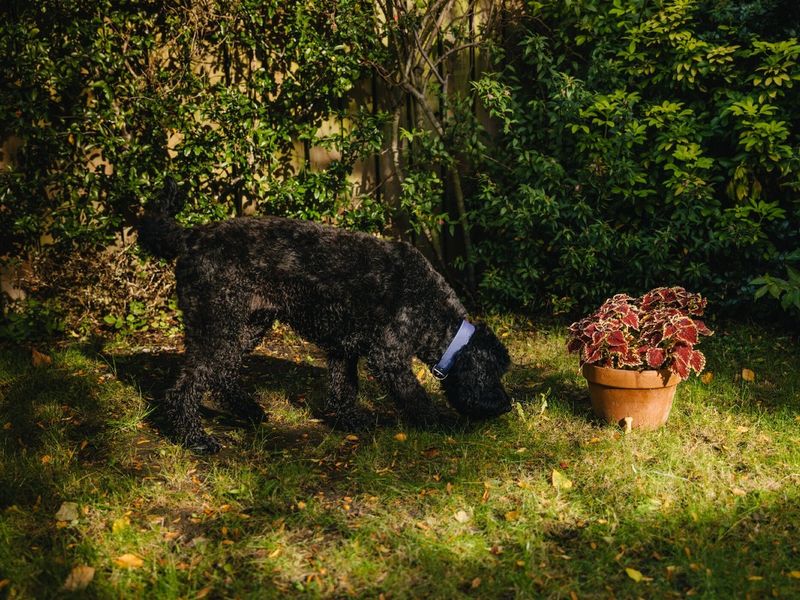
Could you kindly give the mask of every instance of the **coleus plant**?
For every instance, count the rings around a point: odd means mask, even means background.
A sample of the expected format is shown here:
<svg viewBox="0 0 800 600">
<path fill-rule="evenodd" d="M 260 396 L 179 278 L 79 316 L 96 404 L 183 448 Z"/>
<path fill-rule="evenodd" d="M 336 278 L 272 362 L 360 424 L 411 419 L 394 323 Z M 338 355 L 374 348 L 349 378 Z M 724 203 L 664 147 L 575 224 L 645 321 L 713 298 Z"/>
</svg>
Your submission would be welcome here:
<svg viewBox="0 0 800 600">
<path fill-rule="evenodd" d="M 631 370 L 667 369 L 685 380 L 693 369 L 698 374 L 705 366 L 705 356 L 693 347 L 700 342 L 700 337 L 714 334 L 702 321 L 695 318 L 703 315 L 707 301 L 699 294 L 691 293 L 680 287 L 658 287 L 637 298 L 622 293 L 606 300 L 594 314 L 572 324 L 569 328 L 567 349 L 572 353 L 579 353 L 581 365 L 592 364 L 597 366 Z"/>
</svg>

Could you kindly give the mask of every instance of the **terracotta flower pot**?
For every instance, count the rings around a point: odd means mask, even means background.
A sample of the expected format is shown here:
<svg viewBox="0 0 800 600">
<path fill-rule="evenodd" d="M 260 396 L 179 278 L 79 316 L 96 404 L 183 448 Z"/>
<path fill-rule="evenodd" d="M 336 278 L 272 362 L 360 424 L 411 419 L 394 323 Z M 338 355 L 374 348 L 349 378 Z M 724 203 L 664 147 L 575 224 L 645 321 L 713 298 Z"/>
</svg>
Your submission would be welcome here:
<svg viewBox="0 0 800 600">
<path fill-rule="evenodd" d="M 634 371 L 600 367 L 587 364 L 582 367 L 582 372 L 588 383 L 592 405 L 595 414 L 610 423 L 623 425 L 627 416 L 632 418 L 631 428 L 650 430 L 659 428 L 667 421 L 671 408 L 677 384 L 681 381 L 680 377 L 668 370 L 657 370 Z"/>
</svg>

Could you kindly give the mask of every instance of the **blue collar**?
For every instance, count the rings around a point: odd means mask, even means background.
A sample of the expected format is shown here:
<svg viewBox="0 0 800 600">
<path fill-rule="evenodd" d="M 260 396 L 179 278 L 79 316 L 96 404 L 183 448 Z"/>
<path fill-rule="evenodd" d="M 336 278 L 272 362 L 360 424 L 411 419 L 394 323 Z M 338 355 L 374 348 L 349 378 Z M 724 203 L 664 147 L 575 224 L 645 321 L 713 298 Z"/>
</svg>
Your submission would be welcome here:
<svg viewBox="0 0 800 600">
<path fill-rule="evenodd" d="M 470 340 L 476 328 L 464 318 L 458 331 L 451 341 L 445 352 L 437 364 L 431 369 L 435 378 L 441 380 L 445 379 L 452 368 L 457 354 Z"/>
</svg>

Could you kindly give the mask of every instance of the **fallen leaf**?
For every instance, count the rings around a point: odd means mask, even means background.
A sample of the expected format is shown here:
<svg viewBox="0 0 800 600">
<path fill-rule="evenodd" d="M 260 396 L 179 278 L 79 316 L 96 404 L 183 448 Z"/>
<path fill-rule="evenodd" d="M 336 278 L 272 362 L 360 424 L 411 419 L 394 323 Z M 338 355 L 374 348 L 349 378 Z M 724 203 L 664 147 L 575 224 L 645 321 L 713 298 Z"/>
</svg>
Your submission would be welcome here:
<svg viewBox="0 0 800 600">
<path fill-rule="evenodd" d="M 552 471 L 551 478 L 552 485 L 558 490 L 568 490 L 573 487 L 573 483 L 563 474 L 554 468 Z"/>
<path fill-rule="evenodd" d="M 706 385 L 710 384 L 713 381 L 714 377 L 714 373 L 712 372 L 708 371 L 702 374 L 700 378 L 702 383 Z"/>
<path fill-rule="evenodd" d="M 430 447 L 423 451 L 423 455 L 427 458 L 433 458 L 439 455 L 440 451 L 436 448 L 434 447 Z"/>
<path fill-rule="evenodd" d="M 6 578 L 7 579 L 4 579 L 0 580 L 0 590 L 1 590 L 10 584 L 10 580 Z"/>
<path fill-rule="evenodd" d="M 275 558 L 281 553 L 282 549 L 281 548 L 277 548 L 269 554 L 268 557 L 272 559 Z"/>
<path fill-rule="evenodd" d="M 455 520 L 461 523 L 465 523 L 467 522 L 471 519 L 470 518 L 469 514 L 465 511 L 464 510 L 460 510 L 455 513 Z"/>
<path fill-rule="evenodd" d="M 74 502 L 63 502 L 55 515 L 55 520 L 60 521 L 69 522 L 77 520 L 79 517 L 78 504 Z"/>
<path fill-rule="evenodd" d="M 113 559 L 113 562 L 118 566 L 123 568 L 132 569 L 139 568 L 143 566 L 144 562 L 142 558 L 135 554 L 127 553 Z"/>
<path fill-rule="evenodd" d="M 731 490 L 732 494 L 736 496 L 745 496 L 747 492 L 746 491 L 742 489 L 737 487 L 732 487 Z"/>
<path fill-rule="evenodd" d="M 346 440 L 348 441 L 355 442 L 359 440 L 358 436 L 356 435 L 351 434 L 346 436 Z"/>
<path fill-rule="evenodd" d="M 751 429 L 748 427 L 744 426 L 740 426 L 738 427 L 737 428 L 737 432 L 741 433 L 745 433 L 749 431 Z"/>
<path fill-rule="evenodd" d="M 750 382 L 754 382 L 755 380 L 755 374 L 752 370 L 747 368 L 743 368 L 741 372 L 741 376 L 744 381 Z"/>
<path fill-rule="evenodd" d="M 35 349 L 32 349 L 31 354 L 32 355 L 31 360 L 33 366 L 37 368 L 44 366 L 50 365 L 52 362 L 52 358 L 45 354 L 39 352 Z"/>
<path fill-rule="evenodd" d="M 513 521 L 517 520 L 519 517 L 519 512 L 516 510 L 513 510 L 506 512 L 504 516 L 505 520 L 510 522 Z"/>
<path fill-rule="evenodd" d="M 199 590 L 195 596 L 196 599 L 199 600 L 206 597 L 212 590 L 212 586 L 207 586 Z"/>
<path fill-rule="evenodd" d="M 763 580 L 763 576 L 752 575 L 747 578 L 750 581 L 759 581 Z"/>
<path fill-rule="evenodd" d="M 130 519 L 127 517 L 122 517 L 122 518 L 114 520 L 112 524 L 112 533 L 118 534 L 126 529 L 130 526 Z"/>
<path fill-rule="evenodd" d="M 403 433 L 404 432 L 400 432 L 394 435 L 394 440 L 398 441 L 399 442 L 405 442 L 407 439 L 407 434 Z"/>
<path fill-rule="evenodd" d="M 305 509 L 307 505 L 306 502 L 302 501 L 298 501 L 296 504 L 298 510 L 303 510 Z"/>
<path fill-rule="evenodd" d="M 90 566 L 80 565 L 73 568 L 61 588 L 63 591 L 72 592 L 81 591 L 86 589 L 93 579 L 95 574 L 95 568 Z"/>
<path fill-rule="evenodd" d="M 629 578 L 633 580 L 638 583 L 642 581 L 644 577 L 642 573 L 635 569 L 626 566 L 625 571 Z"/>
<path fill-rule="evenodd" d="M 800 579 L 800 571 L 790 571 L 788 574 L 789 577 L 792 578 L 796 579 Z"/>
<path fill-rule="evenodd" d="M 41 463 L 45 465 L 48 464 L 50 464 L 52 461 L 52 457 L 49 455 L 43 455 L 41 458 Z"/>
<path fill-rule="evenodd" d="M 474 589 L 478 588 L 481 585 L 482 581 L 480 577 L 477 577 L 472 580 L 471 584 L 471 588 Z"/>
</svg>

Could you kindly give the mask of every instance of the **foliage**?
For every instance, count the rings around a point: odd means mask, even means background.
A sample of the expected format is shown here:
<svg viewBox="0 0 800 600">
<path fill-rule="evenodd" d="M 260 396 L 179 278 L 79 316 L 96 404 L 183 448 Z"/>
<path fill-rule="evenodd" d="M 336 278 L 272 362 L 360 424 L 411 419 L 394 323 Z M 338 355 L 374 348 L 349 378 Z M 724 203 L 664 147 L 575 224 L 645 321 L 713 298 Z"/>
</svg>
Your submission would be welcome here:
<svg viewBox="0 0 800 600">
<path fill-rule="evenodd" d="M 11 2 L 0 20 L 0 47 L 7 59 L 0 68 L 0 132 L 19 143 L 0 186 L 0 255 L 20 254 L 44 244 L 66 252 L 77 244 L 108 244 L 133 219 L 141 199 L 147 198 L 167 170 L 181 179 L 193 202 L 187 222 L 201 222 L 251 210 L 335 221 L 348 208 L 346 223 L 365 228 L 380 227 L 385 217 L 369 203 L 356 203 L 347 177 L 358 157 L 377 151 L 381 138 L 381 118 L 361 110 L 347 115 L 345 97 L 364 74 L 363 57 L 371 47 L 371 4 L 363 0 L 343 0 L 333 3 L 244 0 L 239 2 L 181 3 L 162 8 L 160 3 L 60 2 L 50 0 L 35 3 Z M 341 157 L 320 171 L 311 171 L 307 151 L 313 144 L 332 149 Z M 327 136 L 319 127 L 332 118 L 343 125 L 341 133 Z M 306 161 L 295 160 L 295 143 L 306 145 Z"/>
<path fill-rule="evenodd" d="M 769 30 L 762 27 L 764 20 L 780 24 L 781 10 L 797 10 L 781 2 L 713 2 L 709 0 L 678 0 L 666 2 L 580 0 L 568 3 L 528 2 L 516 33 L 494 54 L 498 72 L 487 74 L 474 85 L 484 105 L 499 122 L 496 156 L 506 157 L 501 163 L 487 160 L 479 170 L 479 191 L 470 206 L 484 233 L 477 249 L 485 295 L 494 302 L 560 311 L 587 307 L 621 288 L 641 291 L 665 281 L 675 281 L 703 292 L 722 308 L 752 300 L 750 281 L 754 275 L 771 269 L 780 253 L 798 247 L 798 221 L 800 98 L 798 94 L 800 43 L 786 23 Z"/>
<path fill-rule="evenodd" d="M 581 363 L 628 370 L 666 369 L 686 380 L 693 369 L 697 374 L 704 369 L 706 361 L 702 352 L 694 349 L 701 337 L 714 334 L 701 320 L 691 318 L 702 316 L 707 301 L 698 294 L 693 294 L 680 287 L 662 288 L 654 289 L 635 299 L 625 294 L 618 294 L 606 300 L 596 312 L 569 326 L 568 351 L 579 354 Z"/>
<path fill-rule="evenodd" d="M 795 313 L 800 312 L 800 272 L 789 264 L 785 265 L 786 277 L 782 278 L 769 274 L 765 274 L 752 280 L 751 284 L 757 287 L 755 293 L 756 300 L 769 294 L 773 299 L 780 301 L 781 308 L 785 311 Z M 796 262 L 800 257 L 800 249 L 788 254 L 785 260 Z"/>
</svg>

